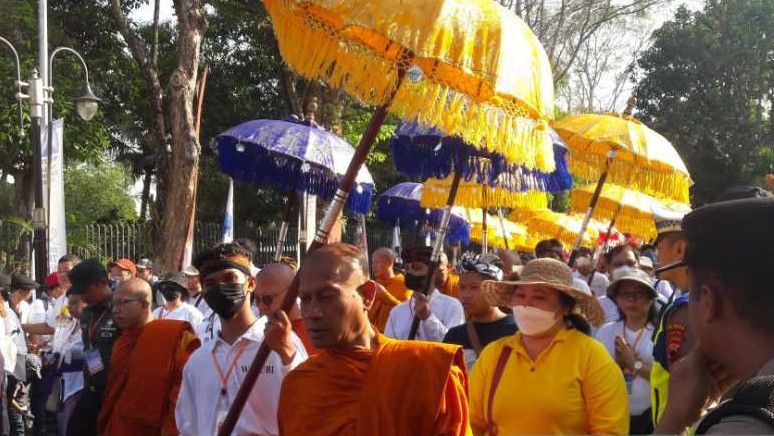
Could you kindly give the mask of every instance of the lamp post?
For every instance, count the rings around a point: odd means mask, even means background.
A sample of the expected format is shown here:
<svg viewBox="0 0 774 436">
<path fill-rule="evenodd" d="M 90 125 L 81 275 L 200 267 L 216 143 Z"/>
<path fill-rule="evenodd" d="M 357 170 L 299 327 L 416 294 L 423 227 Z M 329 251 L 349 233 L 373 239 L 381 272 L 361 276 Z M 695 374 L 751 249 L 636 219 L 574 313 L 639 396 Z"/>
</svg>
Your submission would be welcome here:
<svg viewBox="0 0 774 436">
<path fill-rule="evenodd" d="M 0 41 L 6 44 L 12 50 L 16 62 L 17 76 L 16 85 L 18 89 L 16 96 L 18 103 L 20 129 L 23 133 L 22 100 L 28 101 L 30 107 L 34 180 L 34 206 L 33 215 L 35 276 L 38 283 L 43 283 L 48 272 L 48 260 L 47 245 L 49 225 L 47 212 L 44 202 L 42 172 L 42 133 L 50 126 L 53 104 L 53 91 L 51 73 L 56 55 L 61 52 L 69 52 L 78 58 L 84 69 L 85 80 L 82 95 L 74 99 L 77 113 L 85 122 L 93 119 L 98 109 L 100 99 L 96 97 L 91 89 L 88 69 L 84 58 L 74 49 L 67 47 L 58 47 L 48 57 L 47 24 L 47 7 L 46 0 L 39 0 L 39 23 L 39 69 L 34 69 L 26 82 L 21 80 L 21 68 L 18 53 L 7 39 L 0 37 Z M 48 190 L 50 199 L 51 187 L 52 135 L 49 127 L 47 136 L 48 144 Z M 26 87 L 27 93 L 23 92 Z"/>
</svg>

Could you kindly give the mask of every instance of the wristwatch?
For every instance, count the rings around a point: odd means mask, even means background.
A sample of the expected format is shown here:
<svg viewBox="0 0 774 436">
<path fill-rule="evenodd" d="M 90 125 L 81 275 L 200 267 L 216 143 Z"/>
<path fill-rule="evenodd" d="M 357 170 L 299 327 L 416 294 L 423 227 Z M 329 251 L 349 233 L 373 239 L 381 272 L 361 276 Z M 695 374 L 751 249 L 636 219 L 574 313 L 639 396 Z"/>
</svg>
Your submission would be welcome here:
<svg viewBox="0 0 774 436">
<path fill-rule="evenodd" d="M 644 365 L 642 361 L 640 360 L 636 360 L 633 366 L 634 370 L 636 371 L 640 371 L 643 367 Z"/>
</svg>

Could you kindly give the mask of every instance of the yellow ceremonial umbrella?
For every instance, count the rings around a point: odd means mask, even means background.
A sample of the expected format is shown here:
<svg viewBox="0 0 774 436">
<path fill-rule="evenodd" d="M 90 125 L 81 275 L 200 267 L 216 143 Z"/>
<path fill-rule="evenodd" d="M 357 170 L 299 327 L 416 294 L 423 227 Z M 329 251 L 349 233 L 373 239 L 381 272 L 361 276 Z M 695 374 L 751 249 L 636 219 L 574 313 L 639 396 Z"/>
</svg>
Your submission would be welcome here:
<svg viewBox="0 0 774 436">
<path fill-rule="evenodd" d="M 689 205 L 667 200 L 660 200 L 643 193 L 612 184 L 605 184 L 602 190 L 593 215 L 594 218 L 612 223 L 622 232 L 633 234 L 647 240 L 656 236 L 656 230 L 653 217 L 653 210 L 654 206 L 666 207 L 673 210 L 690 211 Z M 583 212 L 587 210 L 593 196 L 595 185 L 591 184 L 574 188 L 571 193 L 572 209 L 577 212 Z"/>
<path fill-rule="evenodd" d="M 546 209 L 541 211 L 517 211 L 511 214 L 510 219 L 515 222 L 522 223 L 527 227 L 528 234 L 532 240 L 541 239 L 556 238 L 569 247 L 579 238 L 585 217 L 581 214 L 562 214 Z M 607 224 L 591 219 L 583 232 L 582 243 L 591 247 L 595 246 L 601 234 L 607 231 Z"/>
<path fill-rule="evenodd" d="M 454 207 L 453 213 L 465 217 L 467 221 L 471 224 L 470 237 L 472 241 L 482 244 L 482 247 L 489 245 L 503 249 L 508 249 L 524 250 L 527 245 L 527 228 L 523 225 L 502 218 L 500 226 L 485 226 L 485 221 L 493 221 L 498 219 L 498 217 L 488 214 L 485 220 L 482 209 L 469 209 L 458 207 Z"/>
<path fill-rule="evenodd" d="M 669 141 L 631 116 L 636 100 L 632 98 L 623 114 L 587 114 L 571 115 L 553 123 L 553 128 L 565 142 L 569 149 L 568 163 L 571 171 L 576 176 L 587 179 L 599 178 L 586 213 L 584 222 L 588 222 L 592 215 L 606 180 L 609 176 L 612 182 L 660 198 L 665 198 L 683 203 L 689 202 L 688 190 L 692 182 L 687 168 L 677 152 Z M 571 264 L 582 241 L 578 239 L 574 245 L 570 260 Z"/>
<path fill-rule="evenodd" d="M 414 0 L 410 2 L 370 0 L 262 0 L 272 20 L 282 58 L 294 70 L 307 79 L 323 81 L 377 107 L 331 203 L 328 207 L 309 251 L 314 251 L 327 242 L 328 236 L 342 209 L 360 168 L 363 164 L 389 111 L 401 117 L 439 128 L 448 135 L 457 135 L 473 146 L 490 149 L 527 168 L 548 172 L 554 169 L 552 142 L 547 132 L 547 121 L 553 118 L 553 81 L 548 58 L 536 37 L 524 22 L 492 0 Z M 230 435 L 270 352 L 265 342 L 259 350 L 218 432 L 220 436 Z M 450 213 L 447 206 L 433 253 L 430 276 L 437 266 Z M 298 286 L 295 281 L 283 299 L 282 309 L 288 311 L 296 301 Z M 409 337 L 413 338 L 420 322 L 415 317 Z"/>
</svg>

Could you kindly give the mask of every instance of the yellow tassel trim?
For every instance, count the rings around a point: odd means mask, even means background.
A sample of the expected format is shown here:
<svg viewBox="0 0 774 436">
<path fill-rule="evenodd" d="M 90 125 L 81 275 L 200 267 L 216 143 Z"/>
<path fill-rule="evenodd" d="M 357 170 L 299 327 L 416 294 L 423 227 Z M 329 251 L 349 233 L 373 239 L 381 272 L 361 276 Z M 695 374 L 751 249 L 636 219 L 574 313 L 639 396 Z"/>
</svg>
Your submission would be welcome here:
<svg viewBox="0 0 774 436">
<path fill-rule="evenodd" d="M 548 198 L 546 193 L 533 191 L 521 192 L 513 192 L 500 188 L 494 188 L 472 182 L 461 182 L 454 201 L 454 205 L 469 208 L 494 208 L 498 207 L 528 209 L 541 209 L 547 207 Z M 450 179 L 429 179 L 424 182 L 420 204 L 425 208 L 440 208 L 446 205 L 450 189 Z"/>
<path fill-rule="evenodd" d="M 544 54 L 532 34 L 522 45 L 534 44 L 524 62 L 537 62 L 535 84 L 521 84 L 518 89 L 531 86 L 537 89 L 529 93 L 535 102 L 545 98 L 539 111 L 533 105 L 509 95 L 497 93 L 493 78 L 477 69 L 474 60 L 453 65 L 441 59 L 415 57 L 412 64 L 422 69 L 423 77 L 418 81 L 404 80 L 390 107 L 390 111 L 404 119 L 415 120 L 423 124 L 436 126 L 448 135 L 458 135 L 473 146 L 502 154 L 510 162 L 549 173 L 555 169 L 552 142 L 546 130 L 547 109 L 553 105 L 553 89 L 541 75 L 550 74 Z M 396 82 L 397 66 L 403 46 L 363 27 L 343 22 L 341 17 L 311 2 L 299 2 L 292 0 L 264 0 L 265 5 L 271 17 L 283 59 L 295 71 L 306 78 L 325 80 L 331 87 L 342 89 L 364 103 L 378 105 L 386 101 L 390 91 Z M 460 50 L 450 45 L 456 35 L 439 32 L 437 42 L 449 50 Z M 474 57 L 478 49 L 471 43 L 466 49 Z M 428 32 L 424 31 L 403 38 L 427 36 Z M 487 56 L 486 61 L 493 62 L 492 53 L 478 55 Z M 393 7 L 380 3 L 368 7 Z M 510 53 L 499 53 L 500 56 L 515 56 Z M 346 12 L 356 15 L 351 9 Z"/>
</svg>

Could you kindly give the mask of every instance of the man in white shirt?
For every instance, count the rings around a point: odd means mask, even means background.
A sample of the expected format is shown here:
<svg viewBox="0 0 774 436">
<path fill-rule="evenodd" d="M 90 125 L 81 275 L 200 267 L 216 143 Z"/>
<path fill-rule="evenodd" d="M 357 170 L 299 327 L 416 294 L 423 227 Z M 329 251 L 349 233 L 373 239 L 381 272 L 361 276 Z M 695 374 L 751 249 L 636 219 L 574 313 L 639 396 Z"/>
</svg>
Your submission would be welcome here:
<svg viewBox="0 0 774 436">
<path fill-rule="evenodd" d="M 198 270 L 193 266 L 192 265 L 185 267 L 182 271 L 186 279 L 186 287 L 190 296 L 188 302 L 201 312 L 204 317 L 206 317 L 212 312 L 203 297 L 201 284 Z"/>
<path fill-rule="evenodd" d="M 203 344 L 190 358 L 183 371 L 183 381 L 177 403 L 175 417 L 181 435 L 214 435 L 223 422 L 233 401 L 258 350 L 264 340 L 272 350 L 251 393 L 235 427 L 234 434 L 278 434 L 277 414 L 280 388 L 286 374 L 308 357 L 300 340 L 292 332 L 290 321 L 284 311 L 257 319 L 251 308 L 250 297 L 255 288 L 255 279 L 251 274 L 251 254 L 238 244 L 229 243 L 219 245 L 198 255 L 194 263 L 201 275 L 204 289 L 204 297 L 221 322 L 220 333 L 215 339 Z"/>
<path fill-rule="evenodd" d="M 408 289 L 414 291 L 411 298 L 394 307 L 390 312 L 385 330 L 386 336 L 398 339 L 409 339 L 411 329 L 415 315 L 419 320 L 419 326 L 414 339 L 437 342 L 441 342 L 450 328 L 463 324 L 465 320 L 463 307 L 457 299 L 443 294 L 433 286 L 426 296 L 421 293 L 422 284 L 426 279 L 429 272 L 430 258 L 433 250 L 429 247 L 421 246 L 405 250 L 402 254 L 405 270 L 405 282 Z M 431 283 L 437 283 L 438 270 Z"/>
<path fill-rule="evenodd" d="M 595 297 L 600 298 L 606 296 L 607 287 L 609 286 L 609 280 L 606 275 L 595 271 L 592 261 L 593 254 L 589 249 L 584 247 L 579 249 L 575 259 L 575 270 L 573 276 L 585 282 L 593 293 Z"/>
<path fill-rule="evenodd" d="M 155 287 L 157 291 L 161 293 L 165 301 L 164 305 L 156 308 L 152 313 L 155 319 L 163 319 L 187 321 L 195 332 L 203 318 L 202 313 L 192 305 L 188 303 L 188 292 L 185 277 L 183 273 L 170 273 L 162 279 L 158 281 Z"/>
</svg>

